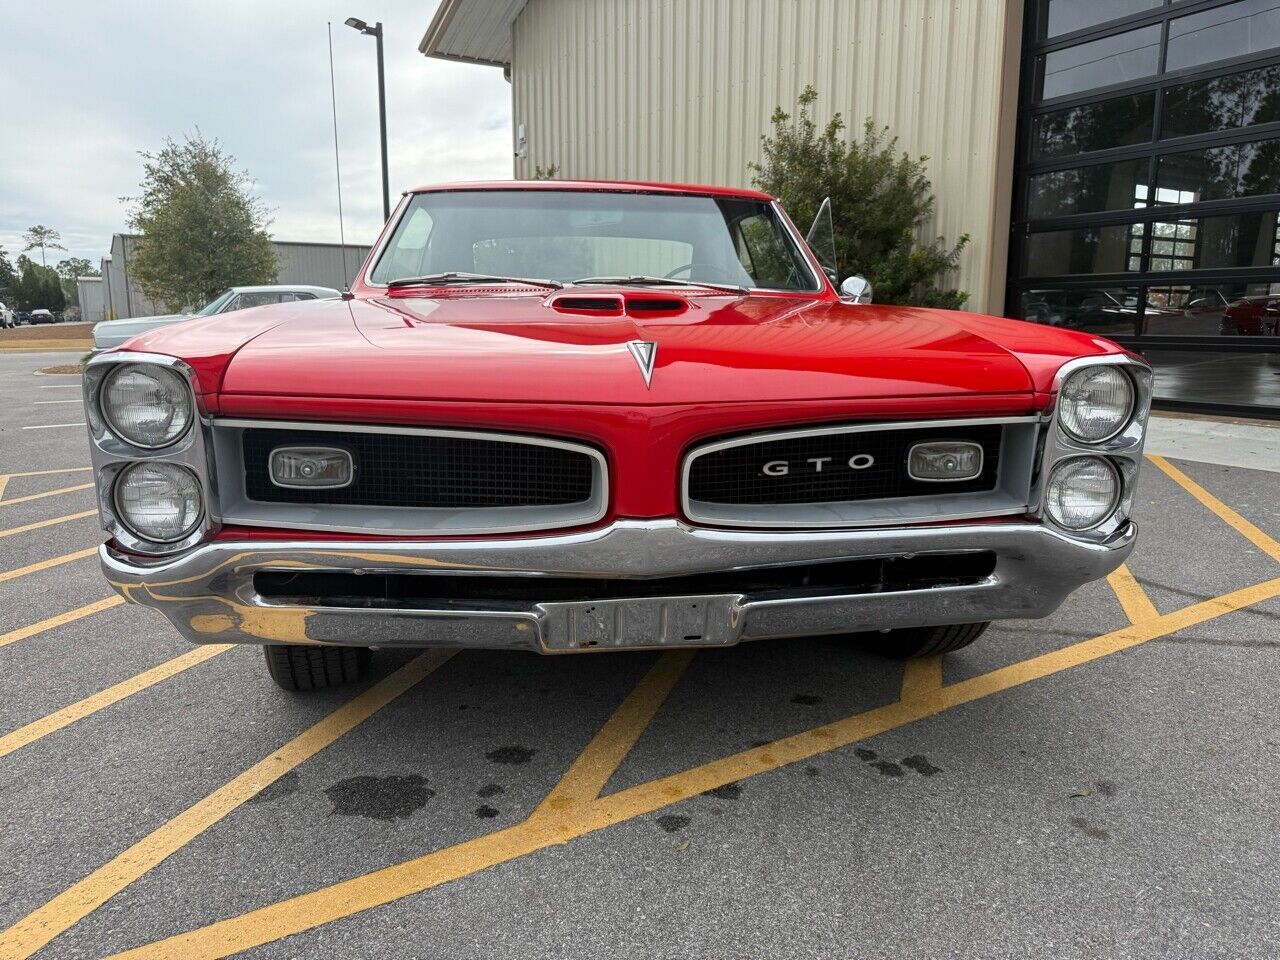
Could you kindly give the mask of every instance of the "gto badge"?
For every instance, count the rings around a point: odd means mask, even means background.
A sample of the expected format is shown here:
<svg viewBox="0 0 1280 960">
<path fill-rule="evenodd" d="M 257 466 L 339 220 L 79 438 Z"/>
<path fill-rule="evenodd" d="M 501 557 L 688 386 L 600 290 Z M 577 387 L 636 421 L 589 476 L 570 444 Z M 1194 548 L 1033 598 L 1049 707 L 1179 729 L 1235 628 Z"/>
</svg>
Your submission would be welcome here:
<svg viewBox="0 0 1280 960">
<path fill-rule="evenodd" d="M 791 462 L 784 460 L 766 462 L 761 469 L 763 475 L 770 477 L 781 477 L 789 475 L 791 471 Z M 849 458 L 843 465 L 854 470 L 865 470 L 875 465 L 875 458 L 869 454 L 857 454 Z M 834 462 L 835 457 L 813 457 L 800 462 L 809 465 L 812 473 L 821 473 L 827 465 Z M 799 465 L 796 469 L 805 469 Z"/>
<path fill-rule="evenodd" d="M 658 346 L 656 342 L 638 341 L 629 341 L 626 346 L 639 367 L 644 378 L 647 389 L 651 387 L 652 376 L 655 365 Z"/>
</svg>

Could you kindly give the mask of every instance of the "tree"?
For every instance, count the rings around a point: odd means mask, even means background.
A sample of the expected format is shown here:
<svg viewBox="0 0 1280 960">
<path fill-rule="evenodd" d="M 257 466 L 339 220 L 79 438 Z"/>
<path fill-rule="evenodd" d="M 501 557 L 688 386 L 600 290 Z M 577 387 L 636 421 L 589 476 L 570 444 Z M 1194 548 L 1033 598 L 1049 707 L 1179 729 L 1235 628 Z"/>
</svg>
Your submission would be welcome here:
<svg viewBox="0 0 1280 960">
<path fill-rule="evenodd" d="M 130 265 L 130 275 L 148 297 L 178 309 L 199 306 L 230 286 L 273 283 L 279 265 L 265 228 L 269 225 L 265 208 L 250 194 L 251 177 L 234 169 L 234 158 L 223 151 L 219 142 L 206 140 L 198 132 L 178 143 L 168 138 L 159 153 L 141 153 L 145 163 L 141 197 L 125 199 L 132 204 L 129 224 L 143 235 Z"/>
<path fill-rule="evenodd" d="M 81 277 L 101 277 L 100 270 L 93 268 L 89 260 L 82 258 L 65 258 L 58 263 L 55 269 L 62 282 L 62 286 L 67 303 L 79 307 L 78 285 L 77 280 Z"/>
<path fill-rule="evenodd" d="M 48 309 L 55 312 L 61 311 L 66 305 L 65 297 L 58 274 L 54 269 L 38 264 L 24 255 L 20 255 L 17 261 L 19 276 L 12 288 L 19 309 L 29 310 L 38 309 Z"/>
<path fill-rule="evenodd" d="M 13 289 L 18 277 L 17 271 L 9 260 L 7 252 L 0 245 L 0 302 L 7 302 L 14 298 Z"/>
<path fill-rule="evenodd" d="M 61 238 L 59 233 L 51 228 L 39 224 L 31 227 L 24 233 L 23 240 L 26 245 L 23 250 L 28 251 L 35 249 L 40 249 L 42 266 L 47 266 L 46 249 L 67 250 L 60 243 Z"/>
<path fill-rule="evenodd" d="M 863 127 L 861 140 L 846 139 L 844 121 L 838 112 L 820 131 L 811 114 L 819 94 L 808 85 L 800 96 L 794 116 L 777 107 L 772 116 L 772 135 L 762 135 L 762 162 L 749 164 L 755 186 L 779 198 L 799 225 L 808 224 L 817 214 L 824 198 L 831 197 L 838 265 L 845 271 L 860 273 L 872 282 L 877 302 L 921 305 L 960 309 L 969 294 L 943 285 L 942 277 L 955 269 L 969 238 L 966 233 L 951 247 L 940 237 L 925 243 L 916 238 L 930 224 L 934 205 L 931 183 L 925 174 L 927 157 L 912 158 L 896 152 L 898 140 L 868 118 Z"/>
</svg>

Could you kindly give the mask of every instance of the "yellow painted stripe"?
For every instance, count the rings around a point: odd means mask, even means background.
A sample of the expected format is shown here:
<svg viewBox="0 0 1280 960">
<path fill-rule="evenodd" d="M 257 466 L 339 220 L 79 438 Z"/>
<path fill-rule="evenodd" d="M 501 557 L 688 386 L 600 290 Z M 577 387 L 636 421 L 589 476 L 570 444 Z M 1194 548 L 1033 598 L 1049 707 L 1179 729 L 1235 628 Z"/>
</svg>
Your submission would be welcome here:
<svg viewBox="0 0 1280 960">
<path fill-rule="evenodd" d="M 494 866 L 659 809 L 684 798 L 821 754 L 924 718 L 954 706 L 1035 680 L 1204 622 L 1280 595 L 1280 577 L 1217 598 L 947 687 L 936 696 L 898 702 L 604 797 L 560 817 L 547 814 L 478 838 L 156 942 L 114 955 L 107 960 L 214 960 L 278 940 L 386 904 Z"/>
<path fill-rule="evenodd" d="M 1142 587 L 1125 564 L 1123 564 L 1108 576 L 1107 581 L 1120 603 L 1130 623 L 1137 623 L 1156 618 L 1161 615 Z"/>
<path fill-rule="evenodd" d="M 0 344 L 0 352 L 28 352 L 73 351 L 77 352 L 92 350 L 94 346 L 93 340 L 38 339 L 32 339 Z"/>
<path fill-rule="evenodd" d="M 8 537 L 67 522 L 95 516 L 99 512 L 95 509 L 54 518 L 4 530 L 0 530 L 0 538 Z"/>
<path fill-rule="evenodd" d="M 0 635 L 0 648 L 11 644 L 122 604 L 125 600 L 118 596 L 112 596 L 81 607 L 76 609 Z"/>
<path fill-rule="evenodd" d="M 6 756 L 74 723 L 231 649 L 231 644 L 199 646 L 184 654 L 90 696 L 22 727 L 0 738 L 0 757 Z"/>
<path fill-rule="evenodd" d="M 66 468 L 57 468 L 53 469 L 10 473 L 2 475 L 6 479 L 26 477 L 42 476 L 91 471 L 93 467 L 85 466 L 86 467 Z"/>
<path fill-rule="evenodd" d="M 1230 526 L 1251 542 L 1274 560 L 1280 563 L 1280 544 L 1205 489 L 1161 456 L 1147 455 L 1147 459 Z"/>
<path fill-rule="evenodd" d="M 5 490 L 9 481 L 9 477 L 6 475 L 0 475 L 0 499 L 3 499 Z"/>
<path fill-rule="evenodd" d="M 36 500 L 68 493 L 91 489 L 95 486 L 92 482 L 24 496 L 0 501 L 0 506 L 7 506 Z M 0 497 L 4 491 L 0 489 Z"/>
<path fill-rule="evenodd" d="M 98 553 L 96 546 L 74 552 L 7 571 L 0 572 L 0 582 L 4 582 L 74 561 L 94 556 Z"/>
<path fill-rule="evenodd" d="M 693 658 L 693 650 L 678 650 L 665 653 L 623 701 L 553 789 L 534 812 L 535 817 L 580 806 L 594 800 L 632 748 Z"/>
<path fill-rule="evenodd" d="M 30 956 L 283 775 L 346 734 L 453 657 L 453 651 L 431 651 L 421 655 L 347 703 L 108 862 L 0 934 L 0 957 L 19 960 Z"/>
<path fill-rule="evenodd" d="M 943 658 L 941 655 L 910 660 L 904 666 L 900 698 L 905 701 L 926 698 L 936 695 L 942 688 L 943 676 L 942 672 Z"/>
</svg>

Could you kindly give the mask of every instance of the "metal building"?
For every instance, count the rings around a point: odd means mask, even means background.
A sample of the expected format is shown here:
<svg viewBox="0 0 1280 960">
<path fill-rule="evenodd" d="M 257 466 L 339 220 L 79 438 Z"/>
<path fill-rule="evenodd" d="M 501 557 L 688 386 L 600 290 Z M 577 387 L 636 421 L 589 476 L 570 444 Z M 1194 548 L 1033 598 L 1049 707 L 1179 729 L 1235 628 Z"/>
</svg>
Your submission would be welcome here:
<svg viewBox="0 0 1280 960">
<path fill-rule="evenodd" d="M 81 321 L 95 323 L 106 319 L 105 283 L 102 277 L 80 277 L 76 279 L 77 293 Z"/>
<path fill-rule="evenodd" d="M 838 109 L 855 129 L 864 116 L 889 127 L 907 153 L 926 156 L 937 199 L 933 232 L 953 241 L 963 232 L 972 236 L 956 279 L 973 309 L 1099 332 L 1146 354 L 1157 365 L 1157 394 L 1162 405 L 1280 417 L 1280 0 L 442 0 L 419 46 L 429 56 L 501 67 L 512 82 L 514 174 L 524 178 L 554 163 L 564 177 L 666 180 L 747 185 L 774 107 L 791 107 L 807 83 L 820 91 L 819 120 Z"/>
<path fill-rule="evenodd" d="M 284 284 L 305 284 L 344 289 L 362 265 L 370 250 L 370 246 L 329 244 L 302 242 L 271 241 L 279 262 L 279 271 L 274 282 Z M 136 253 L 141 236 L 129 234 L 115 234 L 112 239 L 110 255 L 101 260 L 106 308 L 110 319 L 159 315 L 176 312 L 165 305 L 151 302 L 130 278 L 129 263 Z"/>
</svg>

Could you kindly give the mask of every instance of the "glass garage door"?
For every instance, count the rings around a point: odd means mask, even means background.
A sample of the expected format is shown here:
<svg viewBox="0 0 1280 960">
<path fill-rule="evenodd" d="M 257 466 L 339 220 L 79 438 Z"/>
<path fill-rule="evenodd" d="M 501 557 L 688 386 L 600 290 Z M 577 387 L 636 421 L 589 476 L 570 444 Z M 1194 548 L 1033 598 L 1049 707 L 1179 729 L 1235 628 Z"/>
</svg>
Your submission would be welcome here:
<svg viewBox="0 0 1280 960">
<path fill-rule="evenodd" d="M 1028 0 L 1007 312 L 1030 320 L 1104 334 L 1144 353 L 1157 368 L 1157 398 L 1165 406 L 1280 416 L 1280 0 Z"/>
</svg>

